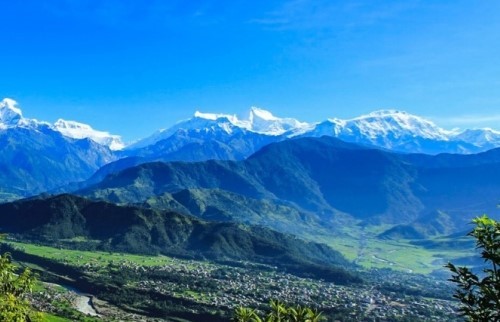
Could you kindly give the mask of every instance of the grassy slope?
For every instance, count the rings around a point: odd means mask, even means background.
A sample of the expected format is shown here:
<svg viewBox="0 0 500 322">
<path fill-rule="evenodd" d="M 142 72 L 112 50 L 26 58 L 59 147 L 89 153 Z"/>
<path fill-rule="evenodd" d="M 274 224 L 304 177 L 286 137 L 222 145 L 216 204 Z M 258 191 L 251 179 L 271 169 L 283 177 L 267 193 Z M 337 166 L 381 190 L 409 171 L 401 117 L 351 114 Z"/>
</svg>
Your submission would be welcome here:
<svg viewBox="0 0 500 322">
<path fill-rule="evenodd" d="M 78 266 L 87 263 L 92 263 L 99 266 L 104 266 L 110 263 L 118 263 L 125 262 L 133 264 L 139 264 L 145 266 L 163 266 L 172 263 L 172 258 L 164 255 L 151 256 L 122 253 L 116 253 L 96 251 L 85 251 L 51 247 L 23 242 L 17 242 L 9 241 L 8 243 L 18 248 L 28 254 L 34 255 L 64 263 L 74 266 Z"/>
<path fill-rule="evenodd" d="M 61 317 L 51 314 L 47 313 L 43 313 L 43 317 L 42 315 L 43 321 L 50 322 L 71 322 L 71 320 L 67 318 Z"/>
</svg>

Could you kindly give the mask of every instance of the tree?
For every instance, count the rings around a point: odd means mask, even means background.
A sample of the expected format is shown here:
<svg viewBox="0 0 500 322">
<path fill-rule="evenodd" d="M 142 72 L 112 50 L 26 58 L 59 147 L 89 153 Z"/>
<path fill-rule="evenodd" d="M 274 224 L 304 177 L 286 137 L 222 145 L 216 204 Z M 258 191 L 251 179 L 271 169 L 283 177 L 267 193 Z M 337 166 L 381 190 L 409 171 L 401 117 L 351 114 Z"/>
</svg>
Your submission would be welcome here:
<svg viewBox="0 0 500 322">
<path fill-rule="evenodd" d="M 15 274 L 16 266 L 12 263 L 10 253 L 6 253 L 0 256 L 0 321 L 8 321 L 17 322 L 32 321 L 32 322 L 41 320 L 40 315 L 32 310 L 30 303 L 26 299 L 26 295 L 31 292 L 36 279 L 29 269 L 25 269 L 20 275 Z"/>
<path fill-rule="evenodd" d="M 483 274 L 479 276 L 475 274 L 467 267 L 457 267 L 450 262 L 446 266 L 453 274 L 450 281 L 456 283 L 458 287 L 454 295 L 461 303 L 460 313 L 472 321 L 500 321 L 500 223 L 484 215 L 473 220 L 475 227 L 468 235 L 476 238 L 476 249 L 481 250 L 481 256 L 484 260 L 486 268 L 483 269 Z"/>
<path fill-rule="evenodd" d="M 285 306 L 286 305 L 278 300 L 271 300 L 270 302 L 271 310 L 269 314 L 267 316 L 267 320 L 265 321 L 274 322 L 279 322 L 284 321 L 288 313 L 288 308 Z"/>
<path fill-rule="evenodd" d="M 284 303 L 277 300 L 270 300 L 270 311 L 266 314 L 266 318 L 261 318 L 255 309 L 253 309 L 242 307 L 238 307 L 235 311 L 233 320 L 237 322 L 318 322 L 323 320 L 322 313 L 307 307 L 303 307 L 299 305 L 287 307 Z"/>
<path fill-rule="evenodd" d="M 254 309 L 247 308 L 240 306 L 235 311 L 234 318 L 233 320 L 237 322 L 262 322 L 262 321 L 256 312 L 256 310 Z"/>
</svg>

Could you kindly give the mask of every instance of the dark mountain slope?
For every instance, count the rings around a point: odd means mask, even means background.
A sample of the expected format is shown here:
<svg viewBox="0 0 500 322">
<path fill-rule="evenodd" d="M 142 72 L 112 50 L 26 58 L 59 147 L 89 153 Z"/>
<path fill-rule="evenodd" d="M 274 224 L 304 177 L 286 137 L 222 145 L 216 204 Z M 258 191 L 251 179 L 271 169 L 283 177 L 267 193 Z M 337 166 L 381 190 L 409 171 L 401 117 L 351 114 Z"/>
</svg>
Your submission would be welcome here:
<svg viewBox="0 0 500 322">
<path fill-rule="evenodd" d="M 136 156 L 154 159 L 159 159 L 175 161 L 199 161 L 211 159 L 230 160 L 241 160 L 249 156 L 255 151 L 268 144 L 277 140 L 277 138 L 272 136 L 251 132 L 234 126 L 229 133 L 220 129 L 207 128 L 203 129 L 180 129 L 176 131 L 170 136 L 151 145 L 138 149 L 124 152 Z"/>
<path fill-rule="evenodd" d="M 415 176 L 415 170 L 400 162 L 396 155 L 376 149 L 369 149 L 328 137 L 315 139 L 299 139 L 267 146 L 246 161 L 247 167 L 254 177 L 259 178 L 264 186 L 279 198 L 296 202 L 299 206 L 313 210 L 334 208 L 362 219 L 371 218 L 382 215 L 387 219 L 391 217 L 410 218 L 414 217 L 421 207 L 420 203 L 413 195 L 410 187 Z"/>
<path fill-rule="evenodd" d="M 68 138 L 46 126 L 39 125 L 36 129 L 19 127 L 0 131 L 0 192 L 9 192 L 20 196 L 24 196 L 39 193 L 75 181 L 87 180 L 98 168 L 114 159 L 112 152 L 106 147 L 98 144 L 88 139 L 77 140 Z"/>
<path fill-rule="evenodd" d="M 467 167 L 486 164 L 499 163 L 500 161 L 500 148 L 496 148 L 488 151 L 475 154 L 458 154 L 442 153 L 437 155 L 417 154 L 401 154 L 399 158 L 408 162 L 415 166 L 423 168 L 454 168 Z"/>
<path fill-rule="evenodd" d="M 421 216 L 410 224 L 400 225 L 391 228 L 379 235 L 380 238 L 387 239 L 393 238 L 396 239 L 402 238 L 407 239 L 422 239 L 439 236 L 448 235 L 458 229 L 458 227 L 462 227 L 468 223 L 463 217 L 456 216 L 454 219 L 448 214 L 441 211 L 433 211 Z"/>
<path fill-rule="evenodd" d="M 154 163 L 137 166 L 109 176 L 99 184 L 80 191 L 80 193 L 95 198 L 101 198 L 113 201 L 141 202 L 151 196 L 168 192 L 172 193 L 184 189 L 200 188 L 207 189 L 220 189 L 257 199 L 268 198 L 288 201 L 308 211 L 312 211 L 328 217 L 341 211 L 363 219 L 378 217 L 383 217 L 387 220 L 397 217 L 415 218 L 421 206 L 412 193 L 411 186 L 415 170 L 399 161 L 393 154 L 377 150 L 364 148 L 329 137 L 296 139 L 268 145 L 248 159 L 240 162 L 214 161 L 191 163 Z"/>
<path fill-rule="evenodd" d="M 304 241 L 292 236 L 259 227 L 244 226 L 240 224 L 207 222 L 188 216 L 168 211 L 162 211 L 129 206 L 119 206 L 105 202 L 95 202 L 79 197 L 68 195 L 60 195 L 44 199 L 29 199 L 0 205 L 0 226 L 3 232 L 30 239 L 55 244 L 65 243 L 65 240 L 82 237 L 99 249 L 140 253 L 160 253 L 171 255 L 207 258 L 218 260 L 245 260 L 276 265 L 300 273 L 320 271 L 325 269 L 331 273 L 330 277 L 339 280 L 356 279 L 345 271 L 331 267 L 331 265 L 350 265 L 339 253 L 324 245 Z M 297 271 L 302 265 L 305 271 Z M 85 243 L 79 245 L 75 242 L 77 246 L 85 247 Z"/>
<path fill-rule="evenodd" d="M 500 198 L 500 163 L 493 163 L 464 167 L 436 168 L 424 169 L 420 169 L 418 180 L 418 189 L 415 189 L 415 193 L 419 198 L 425 204 L 427 209 L 440 209 L 451 214 L 474 216 L 480 215 L 484 213 L 495 214 L 497 205 Z"/>
<path fill-rule="evenodd" d="M 211 129 L 179 129 L 173 133 L 169 137 L 147 146 L 135 149 L 122 151 L 118 154 L 123 158 L 110 163 L 97 171 L 92 178 L 92 182 L 97 182 L 103 179 L 106 175 L 120 171 L 129 167 L 151 162 L 170 162 L 174 161 L 191 162 L 213 160 L 242 160 L 267 144 L 278 141 L 285 140 L 286 137 L 266 135 L 252 132 L 238 128 L 233 128 L 230 133 L 223 131 Z"/>
<path fill-rule="evenodd" d="M 283 201 L 317 215 L 327 222 L 341 212 L 369 222 L 379 222 L 402 224 L 411 223 L 420 216 L 435 211 L 442 211 L 453 217 L 457 216 L 469 219 L 477 213 L 488 212 L 497 205 L 500 192 L 500 162 L 495 163 L 496 151 L 475 156 L 469 166 L 457 167 L 452 155 L 447 156 L 448 160 L 441 167 L 412 164 L 405 155 L 361 147 L 329 137 L 295 139 L 268 145 L 244 161 L 237 162 L 221 161 L 212 161 L 192 163 L 154 163 L 137 166 L 109 176 L 101 182 L 79 192 L 90 197 L 123 202 L 142 202 L 151 197 L 167 193 L 174 193 L 184 189 L 219 189 L 256 199 L 271 199 Z M 425 156 L 419 159 L 430 158 L 431 162 L 444 156 L 431 157 Z M 464 156 L 457 155 L 458 163 Z M 435 161 L 436 166 L 442 161 Z"/>
<path fill-rule="evenodd" d="M 282 232 L 303 236 L 311 236 L 329 232 L 340 222 L 336 221 L 326 221 L 313 213 L 300 210 L 286 203 L 277 200 L 248 198 L 242 195 L 219 189 L 185 189 L 175 193 L 166 193 L 148 198 L 141 206 L 150 208 L 163 209 L 168 209 L 192 215 L 205 220 L 216 221 L 230 221 L 263 226 Z"/>
<path fill-rule="evenodd" d="M 89 188 L 81 192 L 95 198 L 104 197 L 112 201 L 123 200 L 130 202 L 140 202 L 151 196 L 167 192 L 174 192 L 188 188 L 205 188 L 209 189 L 218 188 L 249 196 L 258 198 L 271 195 L 252 177 L 247 175 L 243 164 L 234 162 L 209 160 L 205 162 L 190 163 L 182 162 L 162 163 L 158 162 L 145 164 L 126 169 L 121 172 L 109 176 L 96 186 L 100 191 Z"/>
</svg>

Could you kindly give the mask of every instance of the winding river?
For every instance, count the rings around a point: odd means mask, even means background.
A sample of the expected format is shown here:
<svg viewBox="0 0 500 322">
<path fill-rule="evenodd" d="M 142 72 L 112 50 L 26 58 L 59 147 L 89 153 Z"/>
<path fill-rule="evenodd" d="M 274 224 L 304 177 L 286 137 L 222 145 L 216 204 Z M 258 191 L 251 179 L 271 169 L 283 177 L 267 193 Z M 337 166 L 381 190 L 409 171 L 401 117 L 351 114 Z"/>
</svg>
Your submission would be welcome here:
<svg viewBox="0 0 500 322">
<path fill-rule="evenodd" d="M 75 299 L 72 303 L 75 309 L 82 313 L 87 315 L 99 317 L 100 316 L 95 309 L 92 303 L 91 297 L 81 292 L 73 287 L 67 285 L 61 284 L 45 283 L 47 284 L 56 285 L 61 287 L 68 291 L 70 291 L 76 294 Z"/>
<path fill-rule="evenodd" d="M 75 305 L 75 309 L 85 314 L 87 314 L 93 316 L 99 316 L 92 304 L 92 302 L 91 297 L 80 294 L 74 291 L 77 295 L 77 296 L 73 304 Z"/>
</svg>

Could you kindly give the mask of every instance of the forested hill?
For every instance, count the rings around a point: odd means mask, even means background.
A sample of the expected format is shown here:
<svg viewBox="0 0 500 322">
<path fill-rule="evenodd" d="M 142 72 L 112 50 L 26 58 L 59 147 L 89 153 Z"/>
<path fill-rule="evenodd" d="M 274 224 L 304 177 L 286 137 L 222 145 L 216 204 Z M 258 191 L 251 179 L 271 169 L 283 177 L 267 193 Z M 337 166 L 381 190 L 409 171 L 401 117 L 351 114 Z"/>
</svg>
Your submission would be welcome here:
<svg viewBox="0 0 500 322">
<path fill-rule="evenodd" d="M 173 212 L 127 206 L 119 206 L 105 202 L 96 202 L 70 195 L 61 195 L 53 197 L 23 200 L 0 205 L 0 226 L 3 232 L 26 239 L 39 241 L 55 245 L 63 245 L 85 249 L 94 249 L 151 254 L 155 253 L 201 259 L 249 261 L 274 265 L 301 275 L 308 274 L 345 283 L 359 280 L 340 266 L 348 267 L 352 266 L 341 254 L 322 244 L 307 242 L 290 235 L 282 234 L 266 228 L 249 226 L 233 223 L 206 222 L 192 217 Z"/>
<path fill-rule="evenodd" d="M 244 161 L 211 161 L 191 163 L 178 162 L 142 164 L 108 176 L 101 182 L 77 192 L 90 197 L 120 202 L 142 202 L 153 196 L 157 196 L 167 192 L 171 193 L 186 189 L 219 189 L 258 199 L 266 198 L 289 202 L 303 209 L 331 218 L 332 214 L 341 212 L 362 220 L 400 224 L 410 222 L 433 211 L 443 211 L 460 220 L 466 214 L 469 221 L 471 214 L 488 212 L 492 214 L 500 194 L 500 158 L 494 151 L 473 156 L 453 155 L 428 156 L 424 155 L 407 155 L 363 147 L 328 137 L 295 139 L 268 145 Z"/>
</svg>

